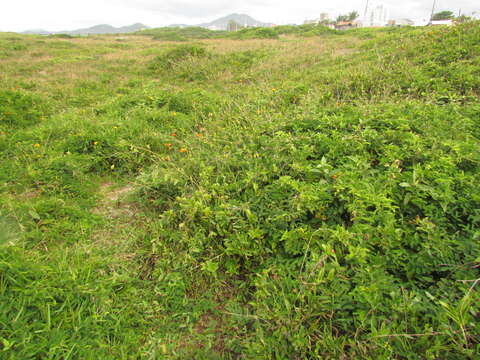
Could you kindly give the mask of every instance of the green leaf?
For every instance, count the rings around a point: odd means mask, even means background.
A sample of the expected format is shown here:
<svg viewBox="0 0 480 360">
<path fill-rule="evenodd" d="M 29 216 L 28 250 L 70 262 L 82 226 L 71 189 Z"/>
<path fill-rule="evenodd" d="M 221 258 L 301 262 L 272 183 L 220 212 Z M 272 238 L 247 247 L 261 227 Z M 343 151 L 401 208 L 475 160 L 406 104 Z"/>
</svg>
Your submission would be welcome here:
<svg viewBox="0 0 480 360">
<path fill-rule="evenodd" d="M 219 266 L 220 265 L 216 262 L 209 260 L 202 264 L 202 270 L 208 272 L 212 274 L 216 274 L 218 270 Z"/>
<path fill-rule="evenodd" d="M 39 214 L 35 211 L 33 210 L 31 210 L 28 212 L 31 217 L 35 220 L 40 220 L 41 218 Z"/>
</svg>

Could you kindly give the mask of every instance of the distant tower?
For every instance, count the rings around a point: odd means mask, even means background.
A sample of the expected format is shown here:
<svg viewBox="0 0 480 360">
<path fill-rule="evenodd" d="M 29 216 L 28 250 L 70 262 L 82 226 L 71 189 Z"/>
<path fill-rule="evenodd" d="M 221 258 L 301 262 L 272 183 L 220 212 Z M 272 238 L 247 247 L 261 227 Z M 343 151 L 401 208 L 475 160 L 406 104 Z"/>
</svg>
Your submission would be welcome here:
<svg viewBox="0 0 480 360">
<path fill-rule="evenodd" d="M 240 24 L 233 20 L 230 20 L 227 25 L 227 31 L 232 32 L 238 31 L 243 27 Z"/>
<path fill-rule="evenodd" d="M 389 10 L 385 5 L 381 4 L 380 5 L 374 6 L 367 8 L 364 21 L 363 22 L 364 26 L 369 27 L 380 27 L 388 25 L 389 15 Z"/>
</svg>

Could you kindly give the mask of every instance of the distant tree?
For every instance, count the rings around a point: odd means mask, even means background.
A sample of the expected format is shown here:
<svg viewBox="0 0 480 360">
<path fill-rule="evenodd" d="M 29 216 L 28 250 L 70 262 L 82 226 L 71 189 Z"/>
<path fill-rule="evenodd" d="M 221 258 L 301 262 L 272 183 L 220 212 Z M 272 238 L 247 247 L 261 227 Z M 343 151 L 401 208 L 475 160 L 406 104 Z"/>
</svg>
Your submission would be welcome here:
<svg viewBox="0 0 480 360">
<path fill-rule="evenodd" d="M 359 17 L 359 13 L 357 11 L 353 11 L 345 15 L 339 15 L 336 20 L 336 22 L 340 22 L 353 21 Z"/>
<path fill-rule="evenodd" d="M 462 15 L 458 17 L 454 20 L 459 23 L 463 23 L 468 22 L 474 20 L 473 18 L 465 15 Z"/>
<path fill-rule="evenodd" d="M 353 11 L 348 14 L 348 21 L 352 21 L 356 20 L 359 16 L 359 13 L 357 11 Z"/>
<path fill-rule="evenodd" d="M 432 16 L 432 20 L 447 20 L 454 19 L 454 13 L 451 11 L 444 11 L 436 13 Z"/>
</svg>

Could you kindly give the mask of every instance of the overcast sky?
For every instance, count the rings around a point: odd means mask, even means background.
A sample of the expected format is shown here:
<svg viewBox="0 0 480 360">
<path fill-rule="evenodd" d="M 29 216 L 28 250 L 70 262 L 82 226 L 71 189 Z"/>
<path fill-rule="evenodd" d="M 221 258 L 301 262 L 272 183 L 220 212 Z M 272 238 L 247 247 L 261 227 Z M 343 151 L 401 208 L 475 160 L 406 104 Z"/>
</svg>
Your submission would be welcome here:
<svg viewBox="0 0 480 360">
<path fill-rule="evenodd" d="M 164 26 L 174 23 L 196 24 L 209 21 L 234 12 L 248 14 L 260 21 L 282 24 L 291 23 L 302 23 L 305 19 L 316 18 L 322 12 L 328 12 L 332 17 L 355 9 L 362 14 L 367 0 L 202 0 L 42 0 L 0 0 L 0 31 L 17 31 L 40 28 L 52 31 L 69 30 L 105 23 L 117 26 L 128 25 L 139 22 L 152 27 Z M 408 17 L 413 19 L 428 18 L 434 0 L 369 0 L 373 3 L 383 3 L 389 7 L 392 18 Z M 480 16 L 480 0 L 437 0 L 437 10 L 449 9 L 458 12 L 461 8 L 463 13 L 470 14 L 476 10 Z"/>
</svg>

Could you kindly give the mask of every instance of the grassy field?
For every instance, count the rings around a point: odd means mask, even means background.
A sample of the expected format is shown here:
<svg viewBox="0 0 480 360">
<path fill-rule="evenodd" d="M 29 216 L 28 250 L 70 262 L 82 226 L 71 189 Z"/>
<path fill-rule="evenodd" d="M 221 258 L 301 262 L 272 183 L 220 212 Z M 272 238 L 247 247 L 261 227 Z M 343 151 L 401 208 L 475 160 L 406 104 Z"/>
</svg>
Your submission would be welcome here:
<svg viewBox="0 0 480 360">
<path fill-rule="evenodd" d="M 67 38 L 0 34 L 0 359 L 473 359 L 480 356 L 480 83 L 480 24 L 476 22 L 451 28 L 365 29 L 338 33 L 314 27 L 251 30 L 232 35 L 158 30 L 132 35 Z"/>
</svg>

